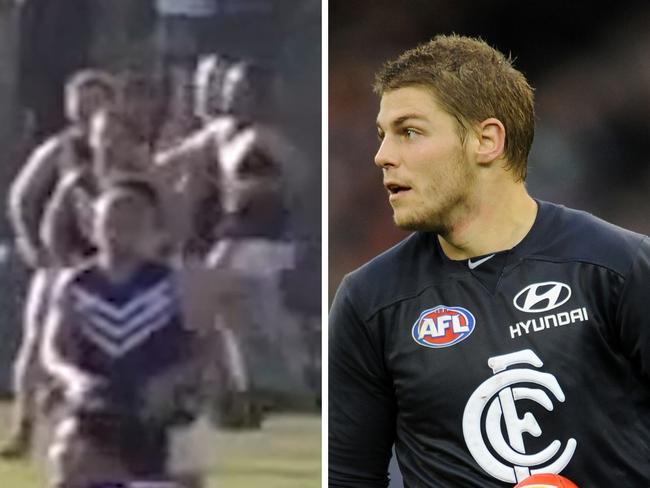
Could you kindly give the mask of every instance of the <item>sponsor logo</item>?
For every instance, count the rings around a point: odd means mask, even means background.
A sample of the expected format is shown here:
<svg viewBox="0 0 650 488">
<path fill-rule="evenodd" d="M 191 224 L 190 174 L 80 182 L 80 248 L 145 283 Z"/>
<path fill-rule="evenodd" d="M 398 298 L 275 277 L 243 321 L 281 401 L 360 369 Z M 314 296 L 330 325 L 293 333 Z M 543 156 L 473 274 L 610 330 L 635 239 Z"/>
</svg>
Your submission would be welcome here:
<svg viewBox="0 0 650 488">
<path fill-rule="evenodd" d="M 493 254 L 473 262 L 471 259 L 472 258 L 468 259 L 468 267 L 472 270 L 476 268 L 485 262 L 489 260 L 495 256 L 495 254 Z"/>
<path fill-rule="evenodd" d="M 563 283 L 550 281 L 550 282 L 537 283 L 527 286 L 517 294 L 513 300 L 514 306 L 521 311 L 531 313 L 542 313 L 556 308 L 567 302 L 570 298 L 572 293 L 570 287 Z"/>
<path fill-rule="evenodd" d="M 540 332 L 549 329 L 570 324 L 586 322 L 589 319 L 586 307 L 581 307 L 565 312 L 561 312 L 556 314 L 552 314 L 524 321 L 517 322 L 515 325 L 511 325 L 509 329 L 510 331 L 511 339 L 535 332 Z"/>
<path fill-rule="evenodd" d="M 565 402 L 565 395 L 554 375 L 534 369 L 544 366 L 541 360 L 530 348 L 512 353 L 489 358 L 487 363 L 493 372 L 493 376 L 484 381 L 471 395 L 466 405 L 463 416 L 463 433 L 466 444 L 472 456 L 482 469 L 495 478 L 508 483 L 518 483 L 535 474 L 544 473 L 558 474 L 570 463 L 578 442 L 572 438 L 568 439 L 562 451 L 562 441 L 555 439 L 540 451 L 532 453 L 527 452 L 524 433 L 539 438 L 542 434 L 542 429 L 531 412 L 525 412 L 522 416 L 517 410 L 517 401 L 522 400 L 535 402 L 548 411 L 553 411 L 554 405 L 549 393 L 560 403 Z M 522 364 L 533 366 L 507 369 L 511 366 Z M 544 388 L 533 388 L 535 384 Z"/>
<path fill-rule="evenodd" d="M 412 338 L 419 344 L 426 347 L 437 348 L 447 347 L 459 343 L 468 337 L 473 331 L 475 327 L 475 319 L 471 312 L 464 308 L 460 307 L 450 307 L 441 305 L 422 312 L 412 328 Z"/>
</svg>

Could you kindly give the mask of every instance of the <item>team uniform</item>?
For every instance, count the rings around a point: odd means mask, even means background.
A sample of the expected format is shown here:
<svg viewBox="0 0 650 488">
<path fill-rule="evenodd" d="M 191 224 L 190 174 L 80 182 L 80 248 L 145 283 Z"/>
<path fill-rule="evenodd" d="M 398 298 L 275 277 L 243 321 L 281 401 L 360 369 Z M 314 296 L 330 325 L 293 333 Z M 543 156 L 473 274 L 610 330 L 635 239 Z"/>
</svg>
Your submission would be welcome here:
<svg viewBox="0 0 650 488">
<path fill-rule="evenodd" d="M 147 397 L 147 384 L 170 369 L 193 358 L 192 347 L 193 335 L 184 327 L 181 302 L 174 271 L 166 266 L 146 262 L 123 284 L 112 283 L 98 267 L 92 264 L 84 267 L 65 279 L 65 295 L 71 316 L 55 346 L 63 360 L 99 380 L 97 389 L 78 405 L 67 406 L 72 411 L 60 421 L 51 449 L 56 475 L 56 486 L 68 487 L 85 486 L 84 483 L 115 481 L 137 477 L 152 479 L 165 476 L 168 457 L 168 429 L 172 424 L 191 422 L 192 412 L 178 410 L 183 406 L 175 404 L 173 395 L 153 400 Z M 186 381 L 196 381 L 196 377 L 186 377 Z M 52 363 L 45 367 L 56 368 Z"/>
<path fill-rule="evenodd" d="M 610 225 L 586 213 L 540 201 L 536 221 L 527 236 L 511 250 L 455 262 L 443 254 L 436 234 L 416 233 L 345 278 L 338 291 L 330 314 L 330 421 L 329 487 L 385 487 L 388 483 L 386 472 L 393 442 L 406 487 L 511 487 L 533 473 L 560 473 L 582 487 L 650 486 L 650 326 L 646 310 L 650 287 L 650 238 Z"/>
<path fill-rule="evenodd" d="M 207 259 L 208 267 L 228 270 L 241 279 L 247 290 L 237 309 L 233 309 L 230 320 L 236 321 L 238 333 L 244 350 L 248 347 L 278 352 L 294 378 L 302 378 L 304 362 L 302 338 L 293 319 L 287 316 L 281 291 L 281 277 L 284 270 L 292 268 L 294 260 L 294 246 L 288 237 L 288 214 L 278 182 L 279 178 L 277 162 L 271 160 L 270 155 L 253 152 L 242 161 L 241 168 L 236 172 L 241 180 L 259 173 L 265 182 L 240 199 L 237 210 L 225 214 L 215 231 L 218 240 Z M 242 360 L 238 368 L 242 372 L 235 388 L 245 392 L 249 387 L 247 369 Z M 252 350 L 247 356 L 249 363 L 259 359 Z M 247 311 L 256 308 L 259 313 L 251 314 Z"/>
<path fill-rule="evenodd" d="M 176 147 L 158 154 L 157 170 L 167 182 L 175 182 L 178 198 L 173 200 L 176 212 L 174 232 L 185 254 L 206 260 L 210 268 L 225 271 L 237 277 L 243 291 L 227 303 L 221 312 L 225 327 L 221 327 L 223 357 L 227 358 L 226 377 L 232 391 L 242 393 L 251 390 L 249 369 L 262 370 L 265 365 L 259 354 L 246 354 L 246 348 L 277 351 L 293 378 L 304 384 L 305 355 L 304 336 L 299 319 L 287 312 L 281 291 L 283 272 L 295 266 L 295 245 L 292 241 L 287 200 L 291 192 L 287 190 L 285 167 L 293 157 L 289 144 L 275 130 L 225 114 L 215 118 Z M 256 308 L 261 313 L 250 315 L 250 308 Z M 237 334 L 229 329 L 236 326 Z"/>
<path fill-rule="evenodd" d="M 31 156 L 13 184 L 10 192 L 9 213 L 19 246 L 28 264 L 37 267 L 32 276 L 24 308 L 23 333 L 21 346 L 16 358 L 14 368 L 14 388 L 16 395 L 16 423 L 30 423 L 35 413 L 34 399 L 37 387 L 43 383 L 43 372 L 36 358 L 42 332 L 42 325 L 46 314 L 51 287 L 62 259 L 43 239 L 42 229 L 49 204 L 59 185 L 69 175 L 90 166 L 90 151 L 81 133 L 75 127 L 70 127 L 42 143 Z M 80 234 L 68 228 L 65 233 L 67 241 L 71 243 L 76 237 L 81 238 Z M 84 252 L 88 250 L 89 242 L 85 240 L 76 243 L 76 249 L 84 248 Z"/>
</svg>

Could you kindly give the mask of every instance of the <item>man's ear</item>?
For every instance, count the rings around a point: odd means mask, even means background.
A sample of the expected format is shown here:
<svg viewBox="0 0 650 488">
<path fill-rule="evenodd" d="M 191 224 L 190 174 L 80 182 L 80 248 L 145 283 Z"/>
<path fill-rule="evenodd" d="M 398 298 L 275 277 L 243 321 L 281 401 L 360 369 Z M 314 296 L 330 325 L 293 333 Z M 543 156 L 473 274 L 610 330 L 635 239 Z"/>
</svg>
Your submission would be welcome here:
<svg viewBox="0 0 650 488">
<path fill-rule="evenodd" d="M 505 128 L 501 121 L 495 118 L 488 118 L 477 125 L 476 130 L 477 139 L 476 154 L 476 160 L 479 164 L 488 165 L 504 155 L 506 133 Z"/>
</svg>

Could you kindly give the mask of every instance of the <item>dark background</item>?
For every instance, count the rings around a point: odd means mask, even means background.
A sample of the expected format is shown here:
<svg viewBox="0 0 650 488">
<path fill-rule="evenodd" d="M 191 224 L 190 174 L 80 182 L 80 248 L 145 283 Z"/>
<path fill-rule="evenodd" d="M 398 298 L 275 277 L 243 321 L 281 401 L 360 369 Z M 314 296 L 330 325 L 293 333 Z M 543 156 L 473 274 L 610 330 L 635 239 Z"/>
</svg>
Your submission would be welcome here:
<svg viewBox="0 0 650 488">
<path fill-rule="evenodd" d="M 374 125 L 379 103 L 371 89 L 374 74 L 384 61 L 442 32 L 478 36 L 515 59 L 515 66 L 524 73 L 536 90 L 536 134 L 529 162 L 528 189 L 533 196 L 589 211 L 609 221 L 645 234 L 650 233 L 650 158 L 647 145 L 650 138 L 650 3 L 642 1 L 596 2 L 572 1 L 524 2 L 520 1 L 418 0 L 391 2 L 381 0 L 329 1 L 329 70 L 329 288 L 330 299 L 344 275 L 407 235 L 393 227 L 390 207 L 381 183 L 381 173 L 372 163 L 378 145 Z"/>
</svg>

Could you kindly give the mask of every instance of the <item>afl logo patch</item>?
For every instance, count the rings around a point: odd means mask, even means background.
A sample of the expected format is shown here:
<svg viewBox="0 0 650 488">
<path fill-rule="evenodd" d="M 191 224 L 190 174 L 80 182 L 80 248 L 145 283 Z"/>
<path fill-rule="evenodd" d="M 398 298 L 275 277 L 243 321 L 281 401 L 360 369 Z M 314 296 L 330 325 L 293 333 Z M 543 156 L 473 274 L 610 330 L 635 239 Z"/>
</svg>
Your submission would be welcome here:
<svg viewBox="0 0 650 488">
<path fill-rule="evenodd" d="M 451 346 L 460 342 L 467 338 L 473 331 L 475 327 L 475 319 L 471 312 L 464 308 L 460 307 L 450 307 L 442 305 L 429 309 L 422 312 L 412 328 L 412 337 L 418 344 L 426 347 L 439 348 Z"/>
</svg>

